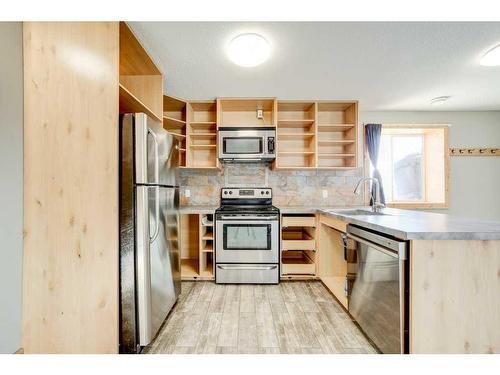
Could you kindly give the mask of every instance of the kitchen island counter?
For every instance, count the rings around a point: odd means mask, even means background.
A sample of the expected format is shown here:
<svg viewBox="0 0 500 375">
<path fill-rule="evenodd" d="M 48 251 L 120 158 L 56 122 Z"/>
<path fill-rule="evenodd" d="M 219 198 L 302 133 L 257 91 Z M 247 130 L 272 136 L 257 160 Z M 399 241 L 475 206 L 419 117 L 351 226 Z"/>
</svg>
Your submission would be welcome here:
<svg viewBox="0 0 500 375">
<path fill-rule="evenodd" d="M 345 208 L 339 209 L 330 209 L 323 208 L 318 210 L 319 213 L 333 217 L 337 219 L 390 235 L 405 240 L 500 240 L 500 222 L 489 221 L 476 219 L 467 218 L 445 214 L 420 211 L 386 208 L 382 210 L 383 215 L 370 215 L 369 211 L 367 215 L 355 215 L 349 214 L 349 211 L 356 210 L 370 210 L 370 208 L 363 207 L 349 209 Z"/>
</svg>

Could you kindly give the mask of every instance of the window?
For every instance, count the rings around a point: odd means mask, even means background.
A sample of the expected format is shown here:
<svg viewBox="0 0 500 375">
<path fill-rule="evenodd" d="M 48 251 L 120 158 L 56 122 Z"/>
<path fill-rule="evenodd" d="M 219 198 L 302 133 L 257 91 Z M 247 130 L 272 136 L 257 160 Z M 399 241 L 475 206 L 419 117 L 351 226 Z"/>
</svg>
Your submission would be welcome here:
<svg viewBox="0 0 500 375">
<path fill-rule="evenodd" d="M 448 125 L 387 125 L 383 124 L 378 163 L 378 168 L 381 174 L 385 197 L 387 206 L 403 208 L 448 208 Z M 366 169 L 372 176 L 373 168 L 365 150 L 365 156 L 370 167 Z"/>
</svg>

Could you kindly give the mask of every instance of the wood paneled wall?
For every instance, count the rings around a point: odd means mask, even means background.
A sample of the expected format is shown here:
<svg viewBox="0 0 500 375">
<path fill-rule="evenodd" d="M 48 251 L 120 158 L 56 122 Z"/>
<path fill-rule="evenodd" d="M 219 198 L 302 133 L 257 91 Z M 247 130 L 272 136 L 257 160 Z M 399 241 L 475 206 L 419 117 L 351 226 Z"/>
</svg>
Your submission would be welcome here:
<svg viewBox="0 0 500 375">
<path fill-rule="evenodd" d="M 24 24 L 24 101 L 25 106 L 24 143 L 24 246 L 23 293 L 23 345 L 25 353 L 116 353 L 118 349 L 118 133 L 119 23 L 29 22 Z"/>
</svg>

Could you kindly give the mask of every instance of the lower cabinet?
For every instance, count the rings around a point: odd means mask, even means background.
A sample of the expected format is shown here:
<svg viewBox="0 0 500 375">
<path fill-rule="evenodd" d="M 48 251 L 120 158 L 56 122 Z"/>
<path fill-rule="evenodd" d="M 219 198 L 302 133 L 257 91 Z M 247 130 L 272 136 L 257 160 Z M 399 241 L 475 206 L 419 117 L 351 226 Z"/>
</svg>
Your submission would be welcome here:
<svg viewBox="0 0 500 375">
<path fill-rule="evenodd" d="M 214 214 L 182 214 L 181 217 L 181 277 L 182 280 L 214 280 L 214 251 L 215 247 L 214 232 Z"/>
<path fill-rule="evenodd" d="M 283 214 L 281 218 L 281 279 L 308 278 L 315 277 L 317 270 L 317 257 L 316 230 L 317 222 L 315 214 Z"/>
<path fill-rule="evenodd" d="M 345 235 L 347 223 L 324 215 L 319 215 L 318 222 L 319 239 L 318 242 L 318 265 L 317 272 L 320 279 L 346 309 L 348 308 L 348 296 L 351 284 L 356 274 L 356 260 L 355 243 L 350 240 L 346 240 Z"/>
</svg>

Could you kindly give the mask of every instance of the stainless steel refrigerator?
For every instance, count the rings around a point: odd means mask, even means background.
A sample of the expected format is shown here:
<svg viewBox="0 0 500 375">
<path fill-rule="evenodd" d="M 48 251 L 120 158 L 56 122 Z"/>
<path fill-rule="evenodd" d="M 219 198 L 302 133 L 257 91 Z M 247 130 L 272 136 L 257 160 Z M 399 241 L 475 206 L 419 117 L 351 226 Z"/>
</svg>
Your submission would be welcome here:
<svg viewBox="0 0 500 375">
<path fill-rule="evenodd" d="M 179 212 L 179 190 L 177 182 L 177 172 L 179 155 L 177 141 L 173 136 L 164 130 L 161 123 L 155 121 L 142 113 L 120 115 L 120 304 L 120 353 L 136 353 L 153 340 L 177 299 L 180 292 Z"/>
</svg>

